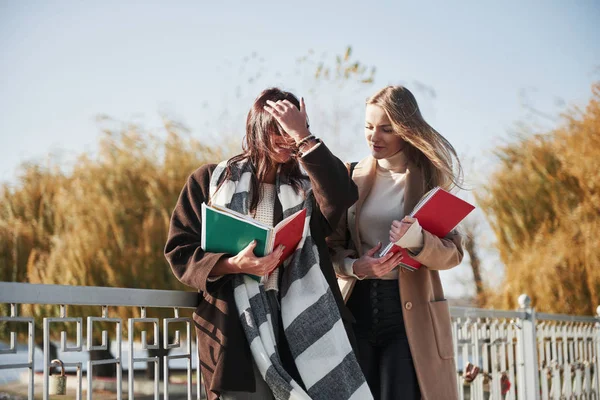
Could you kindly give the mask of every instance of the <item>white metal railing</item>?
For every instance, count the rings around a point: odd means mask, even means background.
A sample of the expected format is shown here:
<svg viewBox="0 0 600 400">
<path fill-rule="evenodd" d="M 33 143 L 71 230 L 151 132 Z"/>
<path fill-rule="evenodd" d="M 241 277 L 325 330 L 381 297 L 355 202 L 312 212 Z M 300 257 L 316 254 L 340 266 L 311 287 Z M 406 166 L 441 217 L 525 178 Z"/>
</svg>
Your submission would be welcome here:
<svg viewBox="0 0 600 400">
<path fill-rule="evenodd" d="M 198 301 L 198 293 L 174 291 L 30 284 L 0 282 L 0 303 L 9 305 L 10 315 L 0 317 L 0 322 L 27 325 L 27 362 L 7 363 L 7 355 L 17 354 L 17 332 L 11 331 L 9 337 L 9 348 L 0 348 L 0 370 L 27 369 L 27 390 L 29 399 L 34 399 L 36 365 L 34 356 L 36 320 L 31 316 L 18 316 L 18 310 L 21 304 L 58 305 L 58 315 L 43 318 L 43 384 L 41 388 L 44 400 L 48 398 L 51 332 L 57 323 L 69 323 L 75 327 L 75 337 L 67 339 L 67 332 L 61 332 L 60 350 L 63 354 L 108 349 L 108 331 L 101 331 L 102 345 L 93 346 L 94 324 L 109 323 L 115 326 L 115 345 L 112 359 L 64 363 L 77 371 L 75 389 L 77 400 L 82 397 L 84 368 L 87 376 L 87 398 L 91 400 L 93 392 L 93 367 L 102 364 L 114 364 L 117 372 L 115 397 L 121 400 L 123 388 L 122 375 L 126 363 L 128 399 L 133 399 L 135 394 L 133 367 L 137 363 L 154 363 L 154 379 L 152 392 L 157 400 L 161 392 L 159 382 L 159 357 L 142 357 L 134 339 L 134 329 L 141 330 L 141 350 L 158 349 L 160 318 L 148 318 L 145 310 L 153 308 L 173 309 L 173 318 L 162 318 L 164 349 L 179 349 L 179 354 L 164 356 L 164 383 L 162 392 L 165 399 L 169 399 L 169 360 L 184 359 L 186 368 L 186 397 L 201 399 L 199 364 L 196 352 L 192 353 L 195 336 L 192 331 L 192 319 L 179 317 L 179 309 L 194 309 Z M 451 307 L 452 327 L 458 374 L 460 399 L 599 399 L 600 318 L 536 313 L 525 294 L 519 298 L 520 309 L 516 311 L 505 311 L 458 307 Z M 85 317 L 86 336 L 83 335 L 83 317 L 68 317 L 68 306 L 97 306 L 99 314 Z M 128 318 L 126 325 L 117 317 L 108 317 L 116 306 L 139 308 L 140 318 Z M 469 384 L 465 383 L 465 366 L 469 362 L 481 370 Z M 122 329 L 126 326 L 128 356 L 122 359 Z M 140 329 L 152 325 L 153 343 L 147 344 L 147 330 Z M 196 384 L 193 388 L 192 364 L 196 365 Z M 181 336 L 180 324 L 185 324 L 185 342 Z M 174 331 L 174 341 L 169 343 L 169 330 Z"/>
<path fill-rule="evenodd" d="M 520 307 L 518 311 L 506 311 L 453 307 L 451 311 L 455 351 L 457 361 L 460 398 L 477 400 L 490 399 L 545 399 L 599 399 L 600 377 L 599 373 L 600 337 L 600 305 L 597 310 L 598 317 L 584 317 L 567 315 L 535 313 L 528 296 L 522 294 L 518 300 Z M 464 369 L 468 361 L 479 368 L 480 372 L 472 382 L 465 384 Z"/>
<path fill-rule="evenodd" d="M 481 399 L 488 398 L 501 399 L 501 382 L 504 374 L 504 379 L 511 383 L 511 388 L 506 394 L 506 399 L 516 399 L 514 384 L 518 373 L 517 363 L 519 331 L 517 321 L 523 320 L 527 314 L 519 311 L 513 312 L 464 308 L 451 308 L 453 334 L 456 359 L 459 372 L 459 392 L 460 398 Z M 469 385 L 464 384 L 464 371 L 468 361 L 482 370 Z M 486 397 L 484 393 L 490 393 Z"/>
<path fill-rule="evenodd" d="M 183 348 L 183 354 L 164 356 L 164 399 L 169 399 L 169 360 L 184 358 L 187 362 L 187 398 L 192 400 L 192 357 L 198 366 L 197 354 L 192 354 L 192 343 L 195 339 L 191 328 L 193 321 L 189 318 L 179 318 L 179 309 L 195 309 L 198 302 L 198 294 L 189 292 L 97 287 L 87 287 L 0 282 L 0 303 L 10 304 L 10 316 L 0 316 L 0 322 L 28 325 L 27 345 L 27 363 L 6 363 L 2 361 L 7 354 L 17 354 L 17 331 L 11 331 L 9 337 L 9 348 L 0 349 L 0 371 L 21 368 L 28 368 L 28 398 L 33 400 L 35 384 L 34 379 L 36 368 L 34 359 L 35 341 L 35 319 L 30 316 L 24 317 L 18 315 L 18 305 L 23 304 L 50 305 L 59 305 L 59 316 L 43 318 L 43 386 L 42 391 L 44 400 L 48 399 L 50 361 L 50 343 L 53 324 L 66 323 L 75 325 L 75 337 L 68 339 L 65 331 L 61 332 L 60 349 L 62 353 L 79 353 L 96 350 L 108 350 L 108 331 L 102 330 L 102 344 L 94 346 L 92 341 L 95 323 L 111 323 L 115 325 L 116 351 L 115 357 L 111 359 L 87 361 L 87 398 L 92 399 L 93 367 L 102 364 L 114 364 L 116 368 L 116 398 L 122 399 L 122 375 L 123 369 L 122 348 L 122 318 L 109 318 L 109 308 L 119 306 L 140 308 L 141 318 L 128 318 L 127 330 L 128 334 L 128 378 L 127 387 L 129 400 L 134 398 L 134 376 L 133 369 L 135 363 L 154 363 L 154 398 L 158 400 L 160 395 L 159 380 L 159 357 L 139 357 L 134 342 L 134 329 L 139 326 L 152 325 L 153 343 L 147 344 L 147 330 L 141 329 L 141 350 L 159 349 L 159 318 L 146 318 L 146 308 L 168 308 L 173 309 L 174 318 L 163 318 L 163 341 L 165 349 Z M 67 317 L 68 306 L 98 306 L 99 316 L 86 316 L 87 341 L 83 347 L 83 317 Z M 65 367 L 76 368 L 76 399 L 82 399 L 83 362 L 64 362 Z M 174 330 L 174 342 L 169 344 L 169 326 L 176 323 L 185 324 L 185 343 L 179 330 Z M 200 377 L 197 369 L 195 397 L 200 400 Z"/>
</svg>

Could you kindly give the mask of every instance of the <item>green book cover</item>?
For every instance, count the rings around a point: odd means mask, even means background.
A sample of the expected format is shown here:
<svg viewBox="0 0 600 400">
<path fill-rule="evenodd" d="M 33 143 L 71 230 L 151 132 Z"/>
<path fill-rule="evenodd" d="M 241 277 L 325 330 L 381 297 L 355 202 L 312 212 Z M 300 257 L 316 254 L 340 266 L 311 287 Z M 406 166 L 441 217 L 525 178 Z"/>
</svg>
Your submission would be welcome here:
<svg viewBox="0 0 600 400">
<path fill-rule="evenodd" d="M 269 254 L 269 237 L 271 228 L 261 224 L 247 216 L 238 213 L 232 210 L 202 204 L 202 247 L 206 252 L 237 254 L 242 250 L 253 240 L 257 240 L 257 245 L 254 252 L 257 257 L 261 257 Z"/>
</svg>

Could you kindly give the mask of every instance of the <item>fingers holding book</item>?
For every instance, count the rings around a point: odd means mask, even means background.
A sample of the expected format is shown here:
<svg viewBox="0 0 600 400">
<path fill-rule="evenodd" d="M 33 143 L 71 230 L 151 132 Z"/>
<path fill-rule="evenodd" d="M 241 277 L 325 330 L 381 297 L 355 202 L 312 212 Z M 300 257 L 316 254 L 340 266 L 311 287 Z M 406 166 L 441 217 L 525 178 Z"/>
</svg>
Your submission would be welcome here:
<svg viewBox="0 0 600 400">
<path fill-rule="evenodd" d="M 393 243 L 397 243 L 406 233 L 409 229 L 413 223 L 417 221 L 414 217 L 406 216 L 400 221 L 394 220 L 392 223 L 389 234 L 389 240 Z"/>
<path fill-rule="evenodd" d="M 381 242 L 378 245 L 371 249 L 353 263 L 354 274 L 360 278 L 379 278 L 387 274 L 397 266 L 403 257 L 401 253 L 389 253 L 383 257 L 377 259 L 376 255 L 381 247 Z"/>
<path fill-rule="evenodd" d="M 253 241 L 236 255 L 227 259 L 229 266 L 227 273 L 242 273 L 259 276 L 269 275 L 279 264 L 285 248 L 283 245 L 278 246 L 272 253 L 264 257 L 256 257 L 254 254 L 254 250 L 256 246 L 256 241 Z"/>
</svg>

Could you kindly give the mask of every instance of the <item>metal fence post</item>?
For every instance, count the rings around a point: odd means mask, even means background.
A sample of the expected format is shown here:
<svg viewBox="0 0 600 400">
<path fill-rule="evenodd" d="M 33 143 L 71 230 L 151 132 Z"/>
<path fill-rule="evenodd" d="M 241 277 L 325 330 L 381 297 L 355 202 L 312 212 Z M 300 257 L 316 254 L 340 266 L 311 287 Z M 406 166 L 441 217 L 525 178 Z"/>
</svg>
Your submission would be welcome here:
<svg viewBox="0 0 600 400">
<path fill-rule="evenodd" d="M 594 372 L 595 378 L 595 383 L 592 384 L 593 387 L 595 385 L 596 398 L 600 398 L 600 304 L 596 310 L 596 314 L 597 321 L 595 327 L 596 332 L 595 333 L 595 358 L 594 356 L 595 362 Z"/>
<path fill-rule="evenodd" d="M 537 347 L 536 322 L 535 310 L 531 306 L 531 300 L 528 295 L 522 294 L 518 299 L 518 303 L 521 311 L 526 313 L 526 318 L 520 321 L 520 329 L 518 331 L 518 347 L 517 351 L 518 377 L 518 399 L 536 400 L 540 399 L 539 373 Z"/>
</svg>

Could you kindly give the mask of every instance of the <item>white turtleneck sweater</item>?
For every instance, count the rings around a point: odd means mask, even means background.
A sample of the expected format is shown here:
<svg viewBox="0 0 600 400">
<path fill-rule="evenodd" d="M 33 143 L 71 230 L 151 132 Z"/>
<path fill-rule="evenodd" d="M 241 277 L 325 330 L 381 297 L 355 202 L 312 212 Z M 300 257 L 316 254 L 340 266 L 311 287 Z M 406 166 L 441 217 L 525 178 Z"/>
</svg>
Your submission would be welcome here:
<svg viewBox="0 0 600 400">
<path fill-rule="evenodd" d="M 376 177 L 370 192 L 361 209 L 358 222 L 362 254 L 364 254 L 380 242 L 384 248 L 389 242 L 389 232 L 393 220 L 401 220 L 404 216 L 404 194 L 406 178 L 407 162 L 404 153 L 400 152 L 389 158 L 377 161 Z M 414 252 L 419 252 L 423 245 L 423 237 L 421 228 L 416 221 L 397 244 Z M 398 267 L 379 279 L 398 279 Z"/>
</svg>

